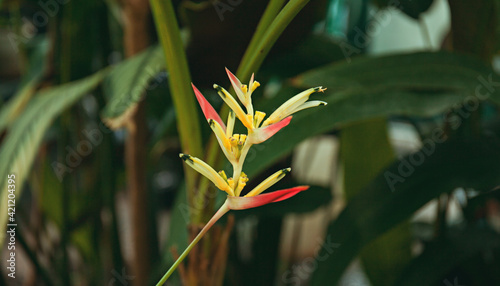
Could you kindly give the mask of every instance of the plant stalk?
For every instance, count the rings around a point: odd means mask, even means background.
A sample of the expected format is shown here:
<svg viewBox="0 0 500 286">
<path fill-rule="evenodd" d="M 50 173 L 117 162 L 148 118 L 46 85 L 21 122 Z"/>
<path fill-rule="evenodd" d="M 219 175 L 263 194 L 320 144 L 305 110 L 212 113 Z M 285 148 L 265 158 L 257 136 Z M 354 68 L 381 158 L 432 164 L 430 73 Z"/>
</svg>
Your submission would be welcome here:
<svg viewBox="0 0 500 286">
<path fill-rule="evenodd" d="M 125 143 L 125 162 L 130 198 L 133 250 L 132 272 L 139 283 L 147 283 L 149 277 L 151 258 L 150 240 L 149 236 L 148 203 L 146 169 L 146 160 L 147 156 L 145 146 L 146 146 L 147 130 L 145 103 L 142 101 L 138 103 L 135 111 L 127 125 L 128 136 Z M 126 57 L 130 57 L 140 52 L 148 47 L 150 43 L 149 33 L 149 17 L 150 9 L 148 0 L 127 0 L 123 2 L 124 26 L 124 46 Z"/>
<path fill-rule="evenodd" d="M 226 201 L 203 228 L 179 257 L 171 267 L 165 274 L 157 284 L 157 286 L 163 285 L 185 258 L 194 247 L 215 223 L 217 221 L 225 214 L 229 211 L 229 208 Z"/>
<path fill-rule="evenodd" d="M 169 85 L 177 117 L 177 127 L 180 138 L 183 153 L 198 157 L 202 155 L 201 133 L 198 118 L 198 110 L 196 106 L 192 88 L 190 84 L 191 80 L 186 57 L 172 2 L 163 0 L 151 0 L 151 4 L 157 30 L 165 55 L 166 65 L 168 73 Z M 196 191 L 195 184 L 198 174 L 186 166 L 184 167 L 189 206 L 193 206 L 194 198 Z"/>
</svg>

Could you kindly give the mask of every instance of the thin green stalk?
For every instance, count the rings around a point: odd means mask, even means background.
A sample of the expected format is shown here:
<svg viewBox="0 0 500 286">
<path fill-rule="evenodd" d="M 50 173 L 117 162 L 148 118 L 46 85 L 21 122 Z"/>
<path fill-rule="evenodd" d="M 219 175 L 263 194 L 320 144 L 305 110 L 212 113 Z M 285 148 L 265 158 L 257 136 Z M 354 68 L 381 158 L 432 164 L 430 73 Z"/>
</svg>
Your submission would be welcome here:
<svg viewBox="0 0 500 286">
<path fill-rule="evenodd" d="M 258 46 L 264 35 L 275 18 L 281 10 L 285 1 L 286 0 L 271 0 L 265 10 L 261 18 L 254 34 L 249 45 L 246 50 L 244 55 L 240 63 L 246 63 L 256 51 Z"/>
<path fill-rule="evenodd" d="M 190 244 L 165 274 L 157 284 L 157 286 L 164 284 L 171 275 L 182 262 L 189 253 L 200 240 L 213 225 L 217 221 L 226 213 L 229 211 L 229 207 L 227 205 L 227 201 L 226 201 L 203 228 Z"/>
<path fill-rule="evenodd" d="M 169 85 L 177 116 L 177 126 L 183 151 L 184 153 L 199 157 L 202 155 L 202 149 L 200 128 L 198 120 L 198 110 L 195 103 L 192 89 L 190 85 L 191 80 L 186 57 L 174 9 L 171 1 L 159 0 L 150 0 L 151 5 L 159 38 L 165 54 L 166 64 L 168 73 Z M 194 196 L 196 173 L 189 168 L 185 168 L 186 180 L 186 184 L 188 192 L 188 200 L 192 206 Z"/>
<path fill-rule="evenodd" d="M 256 48 L 249 57 L 248 61 L 242 61 L 239 67 L 236 75 L 241 79 L 245 80 L 250 77 L 251 73 L 257 71 L 260 67 L 264 59 L 267 55 L 274 44 L 288 25 L 301 10 L 310 0 L 290 0 L 276 17 L 269 27 L 265 31 L 265 33 Z"/>
</svg>

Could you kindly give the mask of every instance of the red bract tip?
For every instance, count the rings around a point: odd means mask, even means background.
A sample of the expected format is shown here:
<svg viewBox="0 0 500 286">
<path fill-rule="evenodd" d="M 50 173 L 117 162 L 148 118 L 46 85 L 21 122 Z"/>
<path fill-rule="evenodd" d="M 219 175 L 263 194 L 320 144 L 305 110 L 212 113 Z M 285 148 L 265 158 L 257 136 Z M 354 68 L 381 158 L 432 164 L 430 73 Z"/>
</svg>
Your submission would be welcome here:
<svg viewBox="0 0 500 286">
<path fill-rule="evenodd" d="M 195 86 L 192 82 L 191 84 L 196 96 L 198 102 L 207 120 L 207 121 L 211 119 L 216 120 L 225 132 L 226 128 L 226 127 L 224 123 L 218 114 L 215 110 L 202 94 Z"/>
<path fill-rule="evenodd" d="M 262 194 L 252 197 L 238 197 L 228 196 L 227 200 L 229 208 L 233 210 L 240 210 L 258 207 L 264 205 L 285 200 L 294 196 L 300 192 L 308 189 L 310 186 L 299 186 L 297 187 L 280 190 L 274 192 Z"/>
</svg>

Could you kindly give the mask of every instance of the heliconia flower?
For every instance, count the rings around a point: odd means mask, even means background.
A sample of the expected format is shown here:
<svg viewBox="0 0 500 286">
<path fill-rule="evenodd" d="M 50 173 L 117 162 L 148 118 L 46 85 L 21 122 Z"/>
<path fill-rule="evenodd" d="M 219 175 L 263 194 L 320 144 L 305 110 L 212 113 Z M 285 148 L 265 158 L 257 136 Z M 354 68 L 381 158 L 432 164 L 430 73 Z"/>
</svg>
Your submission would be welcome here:
<svg viewBox="0 0 500 286">
<path fill-rule="evenodd" d="M 181 153 L 180 157 L 192 168 L 207 178 L 219 189 L 227 193 L 227 198 L 225 202 L 199 233 L 164 276 L 157 285 L 163 284 L 201 238 L 217 220 L 230 210 L 243 210 L 285 200 L 309 188 L 308 186 L 302 186 L 261 194 L 291 172 L 290 168 L 283 169 L 270 176 L 245 195 L 240 196 L 249 179 L 242 169 L 245 158 L 251 146 L 265 141 L 289 124 L 292 118 L 291 114 L 304 109 L 327 104 L 322 101 L 307 101 L 312 93 L 325 91 L 322 87 L 311 88 L 296 95 L 288 100 L 276 110 L 265 120 L 266 113 L 259 111 L 254 112 L 251 95 L 260 84 L 254 80 L 253 73 L 248 85 L 241 84 L 240 80 L 226 68 L 228 76 L 238 98 L 245 108 L 246 112 L 229 92 L 218 85 L 213 85 L 219 95 L 230 108 L 226 126 L 218 114 L 198 89 L 192 84 L 193 89 L 198 102 L 209 125 L 213 131 L 224 154 L 233 167 L 233 177 L 228 177 L 223 170 L 218 172 L 198 158 Z M 236 117 L 247 128 L 248 134 L 233 134 Z"/>
</svg>

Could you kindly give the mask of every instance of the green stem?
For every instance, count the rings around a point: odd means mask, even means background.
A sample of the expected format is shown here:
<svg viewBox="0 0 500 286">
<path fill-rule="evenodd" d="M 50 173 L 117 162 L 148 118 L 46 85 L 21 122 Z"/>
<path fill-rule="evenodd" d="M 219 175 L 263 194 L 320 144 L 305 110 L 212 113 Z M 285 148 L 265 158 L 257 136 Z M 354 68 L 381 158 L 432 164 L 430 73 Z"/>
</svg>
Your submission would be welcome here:
<svg viewBox="0 0 500 286">
<path fill-rule="evenodd" d="M 185 258 L 194 247 L 207 232 L 213 225 L 217 221 L 226 213 L 229 211 L 229 208 L 226 200 L 225 202 L 198 234 L 185 250 L 161 279 L 156 286 L 163 285 Z"/>
<path fill-rule="evenodd" d="M 254 35 L 261 38 L 253 49 L 248 53 L 251 53 L 248 59 L 244 58 L 241 63 L 236 74 L 241 80 L 247 80 L 253 71 L 257 71 L 265 58 L 274 44 L 288 25 L 301 10 L 310 0 L 290 0 L 276 17 L 269 26 L 266 26 L 264 35 Z M 267 19 L 262 18 L 267 21 Z"/>
<path fill-rule="evenodd" d="M 192 89 L 190 85 L 191 80 L 186 57 L 182 41 L 173 6 L 171 0 L 166 1 L 162 0 L 151 0 L 151 5 L 159 38 L 165 54 L 166 64 L 168 73 L 169 85 L 177 116 L 177 126 L 183 151 L 184 153 L 199 157 L 202 155 L 202 149 L 200 128 L 198 120 L 198 110 L 195 103 Z M 186 180 L 186 184 L 188 192 L 188 200 L 192 206 L 195 188 L 196 178 L 197 174 L 189 168 L 185 168 Z"/>
<path fill-rule="evenodd" d="M 256 53 L 257 48 L 263 37 L 275 18 L 278 14 L 283 6 L 285 0 L 271 0 L 266 8 L 264 12 L 249 45 L 246 50 L 244 55 L 240 63 L 244 63 L 248 62 L 252 55 Z M 242 67 L 242 64 L 239 65 Z"/>
</svg>

